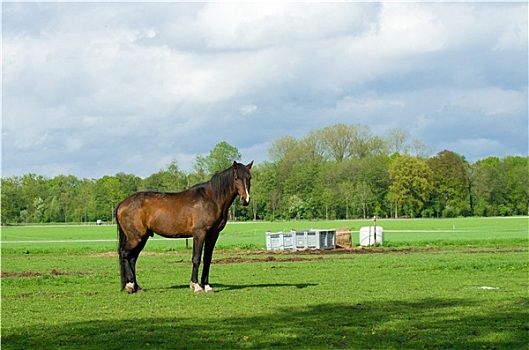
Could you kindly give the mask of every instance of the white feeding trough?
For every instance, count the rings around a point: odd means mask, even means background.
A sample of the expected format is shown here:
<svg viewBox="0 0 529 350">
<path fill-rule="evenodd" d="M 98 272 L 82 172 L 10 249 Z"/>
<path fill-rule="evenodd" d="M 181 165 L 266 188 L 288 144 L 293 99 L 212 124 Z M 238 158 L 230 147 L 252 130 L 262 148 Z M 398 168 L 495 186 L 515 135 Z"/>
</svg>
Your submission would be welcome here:
<svg viewBox="0 0 529 350">
<path fill-rule="evenodd" d="M 295 232 L 284 233 L 284 232 L 273 233 L 268 231 L 266 234 L 266 242 L 267 250 L 291 250 L 295 249 L 294 242 L 295 236 Z"/>
<path fill-rule="evenodd" d="M 384 237 L 383 228 L 379 226 L 367 226 L 360 229 L 359 237 L 361 246 L 382 245 L 384 241 Z"/>
<path fill-rule="evenodd" d="M 315 249 L 336 249 L 336 230 L 316 230 L 312 229 L 310 230 L 305 230 L 299 231 L 293 230 L 289 233 L 281 232 L 274 233 L 269 231 L 266 232 L 266 244 L 267 250 L 292 250 Z"/>
<path fill-rule="evenodd" d="M 295 235 L 295 249 L 336 249 L 336 230 L 331 230 L 309 229 L 311 230 L 292 231 Z"/>
</svg>

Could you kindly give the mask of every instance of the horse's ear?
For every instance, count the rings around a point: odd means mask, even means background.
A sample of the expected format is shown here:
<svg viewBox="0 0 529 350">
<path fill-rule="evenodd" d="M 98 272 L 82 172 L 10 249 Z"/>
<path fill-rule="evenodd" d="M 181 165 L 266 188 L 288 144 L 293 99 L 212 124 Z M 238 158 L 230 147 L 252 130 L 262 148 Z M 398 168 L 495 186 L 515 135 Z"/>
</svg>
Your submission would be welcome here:
<svg viewBox="0 0 529 350">
<path fill-rule="evenodd" d="M 235 161 L 234 160 L 233 167 L 233 172 L 235 180 L 239 179 L 238 178 L 237 172 L 238 168 L 238 163 Z"/>
<path fill-rule="evenodd" d="M 247 169 L 251 169 L 252 166 L 254 162 L 253 160 L 248 164 L 246 166 Z"/>
</svg>

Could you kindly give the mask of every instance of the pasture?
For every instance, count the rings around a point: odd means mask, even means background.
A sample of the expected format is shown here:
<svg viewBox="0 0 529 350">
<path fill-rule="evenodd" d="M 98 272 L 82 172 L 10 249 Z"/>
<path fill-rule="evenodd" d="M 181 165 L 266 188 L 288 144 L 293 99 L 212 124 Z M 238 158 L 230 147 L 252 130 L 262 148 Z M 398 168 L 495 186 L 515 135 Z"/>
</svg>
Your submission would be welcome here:
<svg viewBox="0 0 529 350">
<path fill-rule="evenodd" d="M 186 249 L 184 240 L 153 239 L 149 241 L 138 261 L 138 278 L 145 292 L 133 295 L 119 292 L 119 271 L 116 252 L 116 226 L 74 226 L 12 227 L 2 229 L 2 348 L 80 349 L 198 349 L 327 349 L 331 348 L 374 349 L 430 348 L 447 349 L 525 349 L 529 340 L 529 291 L 528 218 L 522 217 L 410 220 L 380 220 L 376 223 L 385 229 L 385 246 L 378 248 L 359 248 L 331 251 L 265 252 L 265 231 L 287 231 L 291 229 L 350 227 L 353 231 L 353 244 L 357 244 L 359 227 L 371 225 L 371 221 L 242 223 L 229 223 L 219 239 L 214 255 L 210 279 L 216 293 L 195 295 L 189 289 L 191 266 L 191 249 Z"/>
</svg>

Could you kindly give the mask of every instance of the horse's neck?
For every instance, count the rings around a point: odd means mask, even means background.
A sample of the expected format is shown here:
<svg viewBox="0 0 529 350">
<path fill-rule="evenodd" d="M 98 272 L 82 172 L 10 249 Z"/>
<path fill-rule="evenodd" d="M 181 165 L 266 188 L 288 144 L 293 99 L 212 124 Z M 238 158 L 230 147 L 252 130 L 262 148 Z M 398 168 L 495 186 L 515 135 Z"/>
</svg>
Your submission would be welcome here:
<svg viewBox="0 0 529 350">
<path fill-rule="evenodd" d="M 227 217 L 228 213 L 228 211 L 230 207 L 234 201 L 237 195 L 236 191 L 235 193 L 229 195 L 223 196 L 226 197 L 222 199 L 220 207 L 223 214 L 223 216 Z"/>
<path fill-rule="evenodd" d="M 228 211 L 238 194 L 236 189 L 234 187 L 231 191 L 224 193 L 220 193 L 219 195 L 219 199 L 214 199 L 219 207 L 223 217 L 227 217 L 228 213 Z M 217 196 L 214 192 L 214 198 L 218 197 Z M 213 188 L 211 190 L 215 191 Z"/>
</svg>

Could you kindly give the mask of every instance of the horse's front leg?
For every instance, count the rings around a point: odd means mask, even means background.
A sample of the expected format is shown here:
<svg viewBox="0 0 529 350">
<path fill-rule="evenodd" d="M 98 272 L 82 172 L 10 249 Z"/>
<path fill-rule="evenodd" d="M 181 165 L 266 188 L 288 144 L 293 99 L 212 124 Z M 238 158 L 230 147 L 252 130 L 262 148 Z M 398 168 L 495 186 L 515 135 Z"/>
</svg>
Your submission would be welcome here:
<svg viewBox="0 0 529 350">
<path fill-rule="evenodd" d="M 219 234 L 220 233 L 216 232 L 207 234 L 205 239 L 204 258 L 204 262 L 201 281 L 203 287 L 206 293 L 213 292 L 213 290 L 209 284 L 209 274 L 212 258 L 214 247 L 218 238 Z"/>
<path fill-rule="evenodd" d="M 190 284 L 190 288 L 196 293 L 200 293 L 204 292 L 204 291 L 198 282 L 198 273 L 201 260 L 202 251 L 204 243 L 205 236 L 205 232 L 199 232 L 201 233 L 196 232 L 193 238 L 193 253 L 192 260 L 193 264 L 191 280 Z"/>
</svg>

